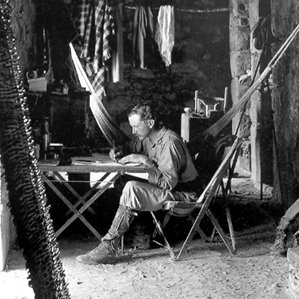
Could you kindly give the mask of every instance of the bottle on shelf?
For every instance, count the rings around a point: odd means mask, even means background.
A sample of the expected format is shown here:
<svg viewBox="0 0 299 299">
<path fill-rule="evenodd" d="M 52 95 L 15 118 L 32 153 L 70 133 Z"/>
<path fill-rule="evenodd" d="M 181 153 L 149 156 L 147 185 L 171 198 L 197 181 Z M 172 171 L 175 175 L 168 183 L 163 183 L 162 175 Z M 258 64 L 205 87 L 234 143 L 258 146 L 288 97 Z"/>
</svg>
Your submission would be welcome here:
<svg viewBox="0 0 299 299">
<path fill-rule="evenodd" d="M 45 116 L 44 121 L 42 133 L 42 143 L 41 147 L 42 153 L 42 158 L 46 160 L 49 152 L 50 144 L 50 139 L 49 122 L 49 118 Z"/>
<path fill-rule="evenodd" d="M 33 133 L 34 145 L 35 157 L 38 161 L 40 158 L 40 152 L 41 136 L 41 132 L 40 123 L 39 125 L 36 121 L 33 125 Z"/>
</svg>

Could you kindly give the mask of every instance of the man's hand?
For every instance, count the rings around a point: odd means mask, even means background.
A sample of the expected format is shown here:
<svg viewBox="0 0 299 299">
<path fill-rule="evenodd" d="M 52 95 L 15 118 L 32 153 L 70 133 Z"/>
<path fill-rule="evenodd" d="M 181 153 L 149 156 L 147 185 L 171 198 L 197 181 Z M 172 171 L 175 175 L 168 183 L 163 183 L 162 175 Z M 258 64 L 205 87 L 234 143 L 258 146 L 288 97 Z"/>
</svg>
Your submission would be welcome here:
<svg viewBox="0 0 299 299">
<path fill-rule="evenodd" d="M 109 155 L 112 160 L 116 162 L 120 161 L 119 160 L 122 156 L 123 155 L 121 150 L 120 150 L 116 148 L 112 148 L 109 153 Z"/>
<path fill-rule="evenodd" d="M 119 160 L 118 159 L 118 163 L 124 164 L 131 163 L 139 163 L 144 165 L 148 167 L 153 167 L 154 165 L 154 164 L 147 156 L 139 154 L 131 154 L 124 157 Z"/>
</svg>

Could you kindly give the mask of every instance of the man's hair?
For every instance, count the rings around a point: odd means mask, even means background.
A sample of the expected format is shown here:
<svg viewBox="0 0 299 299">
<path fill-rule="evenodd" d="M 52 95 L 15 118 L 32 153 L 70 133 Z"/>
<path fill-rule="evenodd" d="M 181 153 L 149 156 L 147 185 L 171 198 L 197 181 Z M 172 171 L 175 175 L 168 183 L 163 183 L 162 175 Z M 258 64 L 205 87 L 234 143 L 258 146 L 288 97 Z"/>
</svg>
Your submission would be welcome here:
<svg viewBox="0 0 299 299">
<path fill-rule="evenodd" d="M 140 103 L 135 106 L 129 111 L 128 116 L 130 116 L 136 114 L 140 116 L 141 120 L 148 120 L 153 119 L 155 122 L 154 127 L 157 129 L 159 129 L 164 126 L 163 121 L 162 121 L 158 112 L 156 108 L 155 110 L 150 104 L 144 103 Z"/>
</svg>

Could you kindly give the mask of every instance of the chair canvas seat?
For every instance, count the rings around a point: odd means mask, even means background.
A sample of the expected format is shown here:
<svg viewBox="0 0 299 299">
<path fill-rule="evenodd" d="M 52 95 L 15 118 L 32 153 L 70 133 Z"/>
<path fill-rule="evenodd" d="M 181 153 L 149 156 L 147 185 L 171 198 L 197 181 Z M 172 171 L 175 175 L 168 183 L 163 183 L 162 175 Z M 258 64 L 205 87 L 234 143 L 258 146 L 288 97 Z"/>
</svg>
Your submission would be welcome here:
<svg viewBox="0 0 299 299">
<path fill-rule="evenodd" d="M 167 201 L 163 207 L 164 210 L 169 210 L 173 209 L 178 210 L 176 211 L 182 210 L 182 212 L 188 213 L 188 210 L 194 211 L 194 208 L 198 208 L 202 206 L 202 203 L 192 202 L 173 201 Z"/>
<path fill-rule="evenodd" d="M 216 199 L 218 191 L 220 187 L 222 191 L 222 196 L 226 201 L 228 195 L 227 193 L 230 186 L 231 177 L 235 166 L 239 150 L 242 142 L 240 138 L 236 138 L 233 144 L 204 190 L 198 198 L 196 202 L 167 201 L 162 208 L 168 212 L 167 215 L 168 215 L 162 226 L 160 224 L 157 220 L 153 212 L 150 212 L 155 222 L 157 231 L 161 234 L 164 240 L 166 248 L 168 249 L 170 255 L 173 260 L 178 260 L 183 252 L 187 249 L 187 245 L 192 239 L 195 233 L 198 232 L 202 238 L 206 238 L 203 232 L 200 228 L 201 221 L 206 214 L 212 222 L 215 232 L 216 230 L 228 249 L 233 254 L 235 251 L 235 246 L 234 233 L 229 208 L 226 206 L 225 210 L 227 218 L 231 241 L 226 235 L 215 217 L 209 209 L 211 203 L 213 199 Z M 196 210 L 198 210 L 196 218 L 192 217 L 193 221 L 193 224 L 184 242 L 177 255 L 174 254 L 174 252 L 165 236 L 162 227 L 166 225 L 171 215 L 182 217 L 186 216 L 191 217 L 191 214 Z M 224 185 L 224 179 L 228 174 L 226 185 Z"/>
</svg>

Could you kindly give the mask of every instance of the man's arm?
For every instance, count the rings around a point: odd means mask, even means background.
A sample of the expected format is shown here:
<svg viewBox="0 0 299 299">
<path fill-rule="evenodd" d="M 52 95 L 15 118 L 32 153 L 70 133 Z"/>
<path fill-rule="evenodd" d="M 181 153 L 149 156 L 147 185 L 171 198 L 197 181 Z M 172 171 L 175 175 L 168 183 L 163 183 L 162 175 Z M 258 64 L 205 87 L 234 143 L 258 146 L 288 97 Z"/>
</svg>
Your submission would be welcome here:
<svg viewBox="0 0 299 299">
<path fill-rule="evenodd" d="M 160 156 L 156 158 L 158 163 L 149 169 L 149 175 L 148 179 L 149 183 L 157 186 L 163 189 L 168 189 L 173 190 L 177 184 L 179 180 L 179 172 L 186 156 L 183 148 L 181 144 L 176 140 L 169 140 L 164 146 Z"/>
<path fill-rule="evenodd" d="M 147 157 L 146 155 L 138 154 L 131 154 L 124 157 L 119 160 L 118 159 L 118 163 L 124 164 L 131 163 L 137 163 L 142 164 L 150 168 L 153 167 L 154 167 L 154 162 Z"/>
<path fill-rule="evenodd" d="M 163 148 L 159 153 L 156 160 L 152 160 L 148 158 L 148 156 L 140 154 L 131 154 L 122 158 L 117 162 L 124 164 L 132 162 L 135 163 L 139 163 L 147 166 L 149 175 L 148 178 L 149 183 L 163 189 L 174 189 L 178 182 L 179 178 L 179 172 L 184 164 L 186 163 L 186 154 L 184 150 L 183 145 L 176 139 L 172 139 L 164 143 Z"/>
<path fill-rule="evenodd" d="M 127 143 L 121 146 L 116 146 L 118 147 L 112 146 L 114 147 L 110 150 L 109 155 L 112 160 L 116 162 L 119 162 L 120 159 L 132 153 L 139 153 L 141 148 L 141 141 L 136 138 L 134 138 Z"/>
</svg>

